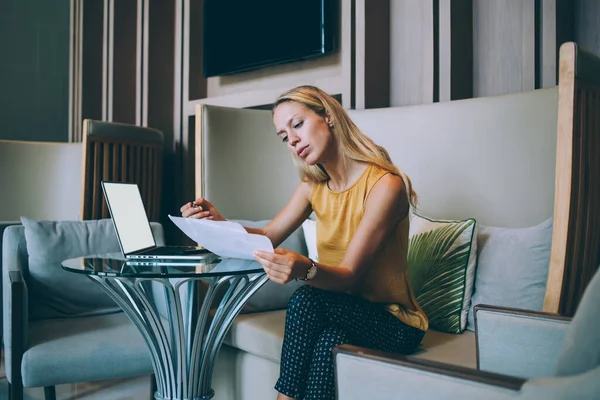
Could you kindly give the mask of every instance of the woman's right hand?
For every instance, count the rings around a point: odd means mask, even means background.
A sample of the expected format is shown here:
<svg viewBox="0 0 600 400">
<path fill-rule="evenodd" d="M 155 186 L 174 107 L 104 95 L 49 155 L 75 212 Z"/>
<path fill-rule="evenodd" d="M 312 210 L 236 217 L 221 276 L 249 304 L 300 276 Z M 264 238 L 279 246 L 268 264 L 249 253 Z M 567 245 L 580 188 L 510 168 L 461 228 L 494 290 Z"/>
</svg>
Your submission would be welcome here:
<svg viewBox="0 0 600 400">
<path fill-rule="evenodd" d="M 222 221 L 227 221 L 214 206 L 207 200 L 201 197 L 192 202 L 188 202 L 181 207 L 180 210 L 182 217 L 187 218 L 205 219 L 209 220 Z"/>
</svg>

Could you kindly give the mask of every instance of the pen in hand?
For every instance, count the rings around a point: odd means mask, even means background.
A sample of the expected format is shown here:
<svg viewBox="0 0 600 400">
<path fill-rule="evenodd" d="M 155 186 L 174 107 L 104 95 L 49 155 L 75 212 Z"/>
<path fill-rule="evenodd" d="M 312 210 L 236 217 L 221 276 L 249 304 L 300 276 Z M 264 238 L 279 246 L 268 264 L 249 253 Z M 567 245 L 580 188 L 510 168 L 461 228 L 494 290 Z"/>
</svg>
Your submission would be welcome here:
<svg viewBox="0 0 600 400">
<path fill-rule="evenodd" d="M 205 220 L 213 220 L 214 218 L 210 213 L 210 212 L 195 201 L 191 201 L 191 206 L 194 211 L 189 217 L 192 217 Z"/>
<path fill-rule="evenodd" d="M 207 200 L 203 198 L 198 198 L 187 203 L 182 207 L 181 211 L 183 216 L 198 219 L 208 220 L 227 221 L 212 204 Z"/>
</svg>

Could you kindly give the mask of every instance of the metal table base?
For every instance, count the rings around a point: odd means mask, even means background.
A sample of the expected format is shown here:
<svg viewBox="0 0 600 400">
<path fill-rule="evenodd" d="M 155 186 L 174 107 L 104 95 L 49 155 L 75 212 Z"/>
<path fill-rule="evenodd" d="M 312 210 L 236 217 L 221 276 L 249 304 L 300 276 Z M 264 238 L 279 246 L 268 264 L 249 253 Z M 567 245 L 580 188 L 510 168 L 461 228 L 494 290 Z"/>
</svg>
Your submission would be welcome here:
<svg viewBox="0 0 600 400">
<path fill-rule="evenodd" d="M 268 279 L 265 273 L 244 275 L 174 279 L 150 278 L 131 278 L 89 275 L 89 277 L 101 286 L 122 309 L 138 329 L 150 351 L 157 387 L 153 398 L 163 400 L 204 400 L 213 398 L 214 392 L 211 386 L 214 364 L 226 333 L 246 302 Z M 194 284 L 199 280 L 204 281 L 207 285 L 206 295 L 198 313 L 193 305 L 195 298 Z M 158 294 L 152 282 L 157 282 L 163 286 L 167 315 L 161 316 L 155 300 Z M 219 289 L 228 285 L 213 316 L 210 315 L 211 306 Z M 183 285 L 187 285 L 187 301 L 184 309 L 180 290 Z"/>
</svg>

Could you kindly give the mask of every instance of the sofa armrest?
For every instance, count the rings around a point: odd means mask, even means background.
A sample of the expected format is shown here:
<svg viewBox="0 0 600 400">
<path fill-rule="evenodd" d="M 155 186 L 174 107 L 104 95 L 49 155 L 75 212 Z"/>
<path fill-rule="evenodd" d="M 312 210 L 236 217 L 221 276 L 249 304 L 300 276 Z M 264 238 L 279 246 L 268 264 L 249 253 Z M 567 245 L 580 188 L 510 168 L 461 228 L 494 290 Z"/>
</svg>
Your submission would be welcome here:
<svg viewBox="0 0 600 400">
<path fill-rule="evenodd" d="M 28 255 L 24 235 L 24 229 L 22 225 L 7 227 L 4 232 L 2 242 L 2 260 L 3 330 L 3 337 L 5 346 L 5 365 L 7 378 L 11 383 L 15 373 L 20 375 L 20 362 L 23 349 L 27 347 L 27 329 L 29 316 L 28 311 L 28 289 L 26 284 Z M 19 369 L 13 372 L 14 363 L 18 361 Z"/>
<path fill-rule="evenodd" d="M 3 247 L 1 244 L 3 236 L 5 229 L 10 226 L 19 225 L 22 223 L 19 221 L 0 221 L 0 292 L 1 294 L 2 282 L 2 271 Z M 4 319 L 3 318 L 3 311 L 0 307 L 0 340 L 0 345 L 2 345 L 3 341 L 2 337 L 3 333 L 2 329 Z"/>
<path fill-rule="evenodd" d="M 5 327 L 6 333 L 6 340 L 5 344 L 6 358 L 6 375 L 10 383 L 17 382 L 21 382 L 21 365 L 23 354 L 27 344 L 27 329 L 28 321 L 26 318 L 26 312 L 28 304 L 27 297 L 27 287 L 20 271 L 9 271 L 8 276 L 10 290 L 10 294 L 5 312 L 7 319 L 9 325 Z"/>
<path fill-rule="evenodd" d="M 334 350 L 335 366 L 338 398 L 346 400 L 362 399 L 379 400 L 398 398 L 423 399 L 439 398 L 450 399 L 480 398 L 491 399 L 507 399 L 516 396 L 524 383 L 523 379 L 457 366 L 372 350 L 342 344 Z"/>
<path fill-rule="evenodd" d="M 474 307 L 477 351 L 477 365 L 480 370 L 502 374 L 522 377 L 527 379 L 545 376 L 551 376 L 558 360 L 558 354 L 566 332 L 570 322 L 570 318 L 548 313 L 525 310 L 484 305 L 478 305 Z"/>
</svg>

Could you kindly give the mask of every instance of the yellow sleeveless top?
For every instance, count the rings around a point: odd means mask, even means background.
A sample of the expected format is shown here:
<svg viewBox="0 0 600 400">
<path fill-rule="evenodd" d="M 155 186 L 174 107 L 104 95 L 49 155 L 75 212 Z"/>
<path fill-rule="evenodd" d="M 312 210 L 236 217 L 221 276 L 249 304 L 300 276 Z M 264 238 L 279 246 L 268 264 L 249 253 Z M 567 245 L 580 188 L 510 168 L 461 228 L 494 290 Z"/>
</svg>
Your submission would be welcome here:
<svg viewBox="0 0 600 400">
<path fill-rule="evenodd" d="M 417 302 L 409 282 L 407 263 L 409 217 L 408 215 L 395 226 L 378 251 L 375 259 L 350 292 L 372 302 L 379 303 L 407 325 L 426 331 L 428 327 L 428 319 Z M 339 192 L 331 191 L 326 182 L 313 184 L 310 201 L 317 218 L 316 227 L 319 263 L 332 266 L 340 265 L 354 235 L 364 214 L 365 203 L 371 189 L 384 175 L 390 172 L 370 163 L 355 184 L 347 189 Z"/>
</svg>

